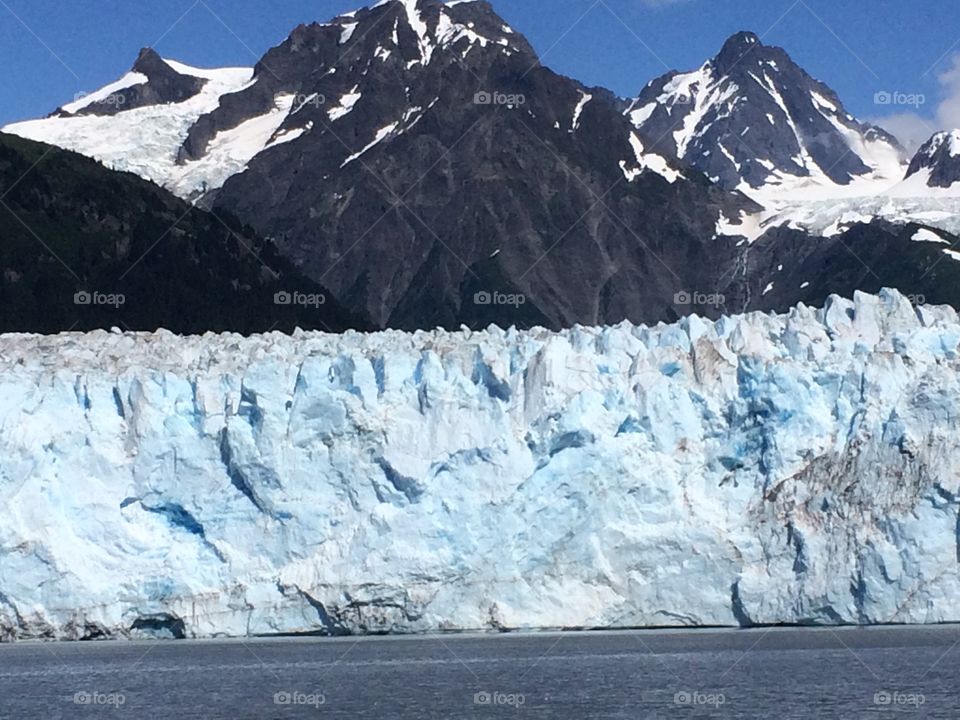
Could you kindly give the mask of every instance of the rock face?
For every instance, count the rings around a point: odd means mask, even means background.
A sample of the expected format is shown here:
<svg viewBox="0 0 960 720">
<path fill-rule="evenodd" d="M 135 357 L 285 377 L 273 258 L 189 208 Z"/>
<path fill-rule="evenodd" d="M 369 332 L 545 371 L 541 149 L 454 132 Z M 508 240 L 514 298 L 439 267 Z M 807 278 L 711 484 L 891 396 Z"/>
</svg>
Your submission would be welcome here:
<svg viewBox="0 0 960 720">
<path fill-rule="evenodd" d="M 434 0 L 392 0 L 319 25 L 302 26 L 258 63 L 253 86 L 228 98 L 194 126 L 184 147 L 185 158 L 199 158 L 217 135 L 247 118 L 268 112 L 277 97 L 295 97 L 292 110 L 276 132 L 285 140 L 252 159 L 246 172 L 231 177 L 212 198 L 213 205 L 240 216 L 269 237 L 312 278 L 327 285 L 345 303 L 364 312 L 374 325 L 407 329 L 457 326 L 476 317 L 476 292 L 518 296 L 551 326 L 662 319 L 681 285 L 704 285 L 717 265 L 692 265 L 691 257 L 727 252 L 729 245 L 709 248 L 720 211 L 735 217 L 753 203 L 713 187 L 701 177 L 688 178 L 659 155 L 648 153 L 611 92 L 582 85 L 542 67 L 526 39 L 507 26 L 485 1 L 445 5 Z M 495 304 L 488 318 L 506 326 L 520 320 L 511 307 Z"/>
<path fill-rule="evenodd" d="M 865 176 L 887 173 L 891 180 L 902 174 L 899 143 L 883 130 L 861 123 L 848 113 L 834 92 L 801 69 L 782 48 L 765 46 L 754 33 L 740 32 L 729 39 L 716 57 L 691 73 L 671 72 L 649 83 L 626 111 L 655 151 L 688 162 L 727 188 L 751 190 L 802 180 L 844 186 Z"/>
<path fill-rule="evenodd" d="M 6 188 L 0 206 L 0 332 L 55 332 L 115 327 L 136 330 L 166 329 L 178 333 L 201 333 L 209 331 L 262 332 L 274 329 L 291 332 L 297 327 L 335 331 L 363 326 L 362 320 L 340 306 L 327 290 L 304 277 L 268 243 L 228 215 L 216 216 L 192 206 L 137 176 L 107 170 L 93 160 L 70 152 L 0 133 L 0 187 Z"/>
<path fill-rule="evenodd" d="M 136 172 L 205 209 L 236 217 L 276 245 L 282 257 L 356 316 L 356 327 L 397 328 L 569 327 L 574 324 L 672 321 L 691 312 L 710 317 L 757 310 L 785 311 L 800 302 L 820 305 L 830 295 L 895 287 L 912 297 L 960 306 L 955 246 L 960 225 L 924 168 L 906 181 L 896 141 L 849 116 L 834 93 L 802 70 L 779 48 L 764 46 L 751 32 L 734 35 L 715 58 L 693 73 L 673 73 L 650 84 L 625 113 L 624 101 L 543 68 L 530 44 L 483 1 L 387 0 L 331 20 L 299 27 L 250 69 L 198 70 L 144 51 L 130 75 L 82 101 L 101 103 L 119 93 L 164 92 L 169 101 L 138 107 L 132 99 L 114 114 L 77 114 L 15 124 L 10 132 L 90 155 L 114 169 Z M 938 181 L 950 180 L 949 143 L 937 153 Z"/>
<path fill-rule="evenodd" d="M 877 293 L 884 287 L 896 287 L 919 304 L 946 304 L 960 308 L 960 253 L 956 249 L 960 241 L 956 235 L 918 223 L 897 224 L 869 218 L 854 211 L 840 216 L 824 233 L 824 237 L 812 238 L 804 232 L 788 227 L 772 229 L 754 243 L 744 246 L 740 257 L 742 278 L 733 277 L 729 287 L 722 289 L 726 308 L 746 308 L 762 311 L 780 311 L 800 303 L 821 306 L 831 294 L 849 294 L 854 287 L 869 293 Z"/>
<path fill-rule="evenodd" d="M 936 134 L 918 150 L 909 167 L 907 174 L 908 179 L 918 175 L 929 188 L 951 188 L 960 182 L 960 129 Z"/>
<path fill-rule="evenodd" d="M 800 307 L 783 316 L 750 315 L 709 322 L 691 317 L 671 326 L 519 332 L 239 336 L 85 335 L 0 337 L 0 485 L 5 501 L 0 516 L 0 626 L 6 638 L 164 635 L 182 637 L 290 632 L 389 632 L 516 627 L 927 622 L 960 621 L 957 529 L 960 487 L 960 322 L 951 308 L 914 307 L 896 292 L 830 299 L 823 311 Z"/>
<path fill-rule="evenodd" d="M 84 115 L 112 116 L 121 112 L 149 106 L 185 102 L 200 93 L 206 83 L 206 79 L 178 72 L 150 48 L 143 48 L 129 74 L 106 93 L 102 91 L 91 96 L 78 98 L 76 102 L 62 108 L 55 114 L 61 117 Z"/>
<path fill-rule="evenodd" d="M 302 26 L 264 56 L 251 73 L 214 71 L 198 96 L 153 108 L 124 108 L 113 116 L 59 117 L 11 126 L 9 131 L 92 155 L 115 168 L 137 171 L 187 199 L 237 216 L 274 241 L 287 258 L 376 327 L 405 328 L 544 324 L 555 328 L 579 322 L 655 321 L 674 317 L 673 296 L 685 287 L 716 287 L 732 257 L 733 240 L 713 241 L 719 216 L 736 217 L 756 207 L 750 201 L 712 186 L 702 176 L 688 177 L 661 156 L 648 152 L 611 92 L 585 86 L 542 67 L 528 42 L 482 2 L 441 3 L 437 0 L 391 0 L 322 23 Z M 150 56 L 137 65 L 165 66 L 200 78 L 201 72 Z M 522 307 L 497 300 L 523 297 Z"/>
</svg>

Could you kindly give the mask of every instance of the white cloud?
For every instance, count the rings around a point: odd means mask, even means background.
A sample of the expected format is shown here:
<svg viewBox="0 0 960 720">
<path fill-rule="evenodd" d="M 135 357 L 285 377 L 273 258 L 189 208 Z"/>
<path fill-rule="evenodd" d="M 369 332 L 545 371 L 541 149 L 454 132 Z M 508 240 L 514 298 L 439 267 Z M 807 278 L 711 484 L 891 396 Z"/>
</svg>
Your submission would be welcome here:
<svg viewBox="0 0 960 720">
<path fill-rule="evenodd" d="M 960 128 L 960 52 L 952 57 L 950 67 L 938 76 L 940 87 L 940 97 L 937 105 L 932 114 L 905 111 L 875 118 L 871 121 L 893 133 L 910 152 L 914 152 L 918 147 L 929 139 L 935 132 Z"/>
<path fill-rule="evenodd" d="M 905 112 L 877 118 L 869 119 L 870 123 L 881 127 L 894 135 L 911 155 L 939 129 L 935 121 L 922 117 L 918 114 Z"/>
</svg>

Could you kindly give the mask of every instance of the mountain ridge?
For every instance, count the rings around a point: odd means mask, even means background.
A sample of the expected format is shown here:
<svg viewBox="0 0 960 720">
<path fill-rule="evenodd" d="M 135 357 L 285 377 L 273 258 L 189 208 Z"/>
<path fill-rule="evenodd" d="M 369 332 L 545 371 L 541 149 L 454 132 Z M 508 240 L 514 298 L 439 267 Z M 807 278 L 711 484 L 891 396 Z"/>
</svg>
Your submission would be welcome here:
<svg viewBox="0 0 960 720">
<path fill-rule="evenodd" d="M 125 82 L 103 90 L 131 93 L 188 77 L 201 91 L 179 102 L 87 114 L 17 124 L 12 131 L 86 153 L 115 168 L 137 172 L 204 208 L 237 217 L 278 247 L 283 257 L 376 328 L 470 327 L 590 324 L 669 321 L 689 312 L 714 317 L 725 311 L 777 309 L 886 282 L 913 296 L 956 298 L 937 278 L 953 276 L 941 248 L 913 242 L 913 234 L 928 230 L 951 248 L 956 235 L 918 211 L 901 219 L 847 211 L 810 232 L 775 202 L 812 191 L 849 196 L 882 180 L 863 159 L 878 145 L 898 158 L 887 188 L 900 181 L 904 166 L 892 139 L 847 114 L 835 93 L 794 64 L 784 49 L 765 46 L 754 32 L 736 33 L 697 71 L 655 79 L 632 103 L 556 73 L 542 64 L 533 47 L 485 2 L 390 0 L 325 21 L 300 25 L 249 69 L 199 70 L 143 50 Z M 859 272 L 844 244 L 849 240 L 886 266 Z M 764 126 L 766 154 L 753 152 L 755 120 Z M 725 298 L 725 303 L 677 303 L 677 298 Z M 790 110 L 799 106 L 812 117 L 799 123 Z M 818 144 L 804 139 L 830 128 Z M 910 267 L 897 267 L 898 252 Z"/>
<path fill-rule="evenodd" d="M 366 327 L 360 318 L 340 306 L 329 291 L 299 274 L 273 247 L 229 215 L 213 215 L 191 206 L 136 175 L 111 171 L 81 155 L 0 133 L 0 186 L 7 188 L 0 203 L 0 316 L 0 332 L 56 332 L 110 328 L 198 333 L 232 330 L 243 334 L 274 329 L 291 332 L 297 327 L 342 331 Z M 317 302 L 311 306 L 301 305 L 298 300 L 309 297 Z"/>
</svg>

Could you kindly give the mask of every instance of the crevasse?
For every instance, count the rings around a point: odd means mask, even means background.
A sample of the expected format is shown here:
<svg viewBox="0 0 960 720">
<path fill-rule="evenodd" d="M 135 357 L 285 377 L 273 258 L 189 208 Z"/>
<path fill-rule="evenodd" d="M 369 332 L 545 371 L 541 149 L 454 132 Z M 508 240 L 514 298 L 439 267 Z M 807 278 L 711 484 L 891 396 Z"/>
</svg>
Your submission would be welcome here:
<svg viewBox="0 0 960 720">
<path fill-rule="evenodd" d="M 511 331 L 237 336 L 105 333 L 0 337 L 0 634 L 6 638 L 164 635 L 187 636 L 603 626 L 941 622 L 960 620 L 958 516 L 960 488 L 960 320 L 951 308 L 913 307 L 902 295 L 886 290 L 879 296 L 831 297 L 822 311 L 801 306 L 782 316 L 755 314 L 709 322 L 692 316 L 670 326 Z"/>
</svg>

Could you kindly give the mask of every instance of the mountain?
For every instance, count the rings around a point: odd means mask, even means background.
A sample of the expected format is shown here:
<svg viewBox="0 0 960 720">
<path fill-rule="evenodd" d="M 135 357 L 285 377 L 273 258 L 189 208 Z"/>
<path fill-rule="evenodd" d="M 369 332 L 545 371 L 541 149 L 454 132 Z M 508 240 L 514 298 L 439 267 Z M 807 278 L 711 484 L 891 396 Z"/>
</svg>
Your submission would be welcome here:
<svg viewBox="0 0 960 720">
<path fill-rule="evenodd" d="M 876 293 L 886 286 L 899 288 L 917 304 L 941 304 L 960 308 L 960 237 L 937 228 L 915 222 L 899 223 L 853 215 L 847 223 L 830 229 L 821 237 L 812 237 L 805 231 L 787 226 L 773 228 L 749 246 L 744 246 L 740 259 L 739 278 L 731 278 L 730 286 L 720 288 L 728 307 L 763 311 L 780 310 L 802 303 L 817 306 L 824 304 L 831 295 L 851 292 L 851 288 Z"/>
<path fill-rule="evenodd" d="M 481 1 L 445 5 L 437 0 L 390 0 L 325 22 L 301 26 L 258 62 L 252 73 L 205 71 L 214 78 L 197 96 L 180 103 L 125 109 L 110 117 L 55 117 L 9 127 L 9 131 L 75 149 L 121 169 L 136 169 L 185 198 L 236 216 L 276 243 L 284 255 L 376 326 L 411 328 L 493 321 L 506 325 L 538 319 L 551 326 L 672 318 L 674 294 L 686 287 L 712 287 L 724 262 L 693 262 L 733 247 L 733 240 L 714 241 L 719 217 L 737 217 L 756 207 L 747 199 L 713 186 L 698 173 L 688 176 L 662 156 L 648 152 L 612 94 L 560 76 L 541 66 L 530 44 Z M 501 304 L 498 299 L 521 296 L 524 304 Z M 164 59 L 181 74 L 199 73 Z M 485 292 L 494 302 L 478 309 Z"/>
<path fill-rule="evenodd" d="M 352 327 L 364 327 L 362 320 L 341 307 L 326 289 L 302 276 L 272 245 L 226 214 L 214 215 L 191 206 L 149 182 L 130 174 L 110 171 L 85 156 L 0 133 L 0 309 L 0 332 L 54 332 L 114 327 L 137 330 L 165 329 L 177 333 L 293 331 L 297 327 L 340 331 Z"/>
<path fill-rule="evenodd" d="M 960 189 L 960 151 L 960 130 L 937 133 L 917 151 L 908 168 L 907 177 L 908 182 L 940 190 Z"/>
<path fill-rule="evenodd" d="M 182 103 L 198 95 L 211 80 L 186 72 L 179 72 L 151 49 L 145 48 L 141 52 L 131 71 L 120 80 L 91 95 L 83 95 L 74 102 L 59 109 L 55 115 L 62 118 L 83 115 L 113 116 L 123 111 L 155 105 Z"/>
<path fill-rule="evenodd" d="M 862 123 L 845 110 L 841 101 L 830 88 L 810 76 L 781 48 L 764 45 L 755 33 L 741 32 L 728 39 L 718 55 L 691 73 L 671 72 L 649 83 L 627 108 L 627 114 L 654 152 L 689 163 L 726 188 L 738 188 L 762 201 L 766 194 L 812 186 L 847 186 L 857 182 L 877 181 L 891 185 L 903 176 L 902 149 L 896 140 L 882 129 Z"/>
<path fill-rule="evenodd" d="M 242 171 L 247 160 L 263 148 L 272 132 L 269 128 L 222 139 L 201 162 L 187 163 L 178 162 L 181 147 L 190 129 L 199 118 L 216 108 L 223 97 L 241 89 L 252 81 L 253 68 L 199 69 L 161 58 L 152 51 L 144 49 L 131 70 L 119 80 L 63 106 L 50 117 L 7 125 L 2 131 L 29 139 L 54 145 L 94 158 L 110 168 L 134 173 L 152 181 L 185 199 L 195 202 L 234 173 Z M 172 94 L 189 94 L 194 86 L 199 91 L 179 101 L 166 101 Z M 265 132 L 267 138 L 258 143 Z"/>
<path fill-rule="evenodd" d="M 896 292 L 830 299 L 821 311 L 801 306 L 782 316 L 754 314 L 656 327 L 576 328 L 559 333 L 488 331 L 182 338 L 161 334 L 0 337 L 2 504 L 0 511 L 0 639 L 241 636 L 292 633 L 326 634 L 590 627 L 940 623 L 960 621 L 960 576 L 956 571 L 960 396 L 957 313 L 949 308 L 915 307 Z"/>
<path fill-rule="evenodd" d="M 246 223 L 310 280 L 325 287 L 367 327 L 403 329 L 591 324 L 670 321 L 692 312 L 708 317 L 749 310 L 775 310 L 886 286 L 960 307 L 953 254 L 960 226 L 957 214 L 927 206 L 933 189 L 923 186 L 906 203 L 878 191 L 907 185 L 896 140 L 848 115 L 834 92 L 799 68 L 782 49 L 766 46 L 752 33 L 739 33 L 697 71 L 658 78 L 629 105 L 606 90 L 587 86 L 543 68 L 532 46 L 484 1 L 386 0 L 326 22 L 299 26 L 252 68 L 200 70 L 144 50 L 124 78 L 47 118 L 9 126 L 9 131 L 88 154 L 114 169 L 134 171 L 197 205 Z"/>
<path fill-rule="evenodd" d="M 551 326 L 661 319 L 680 285 L 708 285 L 715 268 L 691 265 L 691 259 L 708 253 L 721 212 L 735 216 L 751 203 L 682 173 L 665 159 L 646 150 L 609 91 L 587 87 L 542 67 L 528 42 L 505 24 L 485 1 L 445 4 L 432 0 L 392 0 L 322 24 L 302 26 L 258 63 L 254 85 L 229 97 L 193 127 L 183 149 L 187 160 L 200 158 L 223 132 L 268 112 L 282 96 L 298 99 L 276 134 L 284 139 L 250 160 L 246 172 L 230 177 L 210 200 L 274 239 L 286 256 L 377 325 L 402 328 L 457 326 L 474 315 L 476 288 L 482 277 L 477 264 L 494 265 L 502 284 L 481 289 L 495 295 L 521 295 Z M 502 306 L 494 316 L 502 325 L 517 322 L 518 314 Z"/>
</svg>

